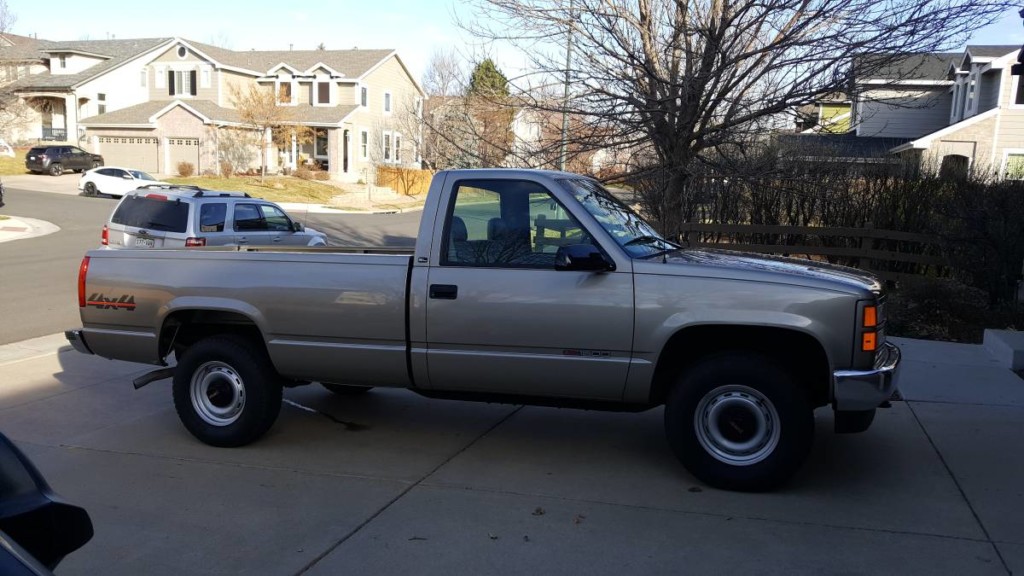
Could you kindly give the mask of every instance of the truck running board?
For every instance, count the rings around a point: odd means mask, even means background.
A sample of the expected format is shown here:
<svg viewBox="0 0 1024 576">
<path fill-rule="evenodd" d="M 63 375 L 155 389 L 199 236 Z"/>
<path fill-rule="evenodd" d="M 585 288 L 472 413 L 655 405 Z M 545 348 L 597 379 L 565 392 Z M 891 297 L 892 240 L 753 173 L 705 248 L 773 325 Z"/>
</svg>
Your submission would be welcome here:
<svg viewBox="0 0 1024 576">
<path fill-rule="evenodd" d="M 155 381 L 172 377 L 174 373 L 175 367 L 172 366 L 158 369 L 136 378 L 133 381 L 133 387 L 137 390 Z"/>
</svg>

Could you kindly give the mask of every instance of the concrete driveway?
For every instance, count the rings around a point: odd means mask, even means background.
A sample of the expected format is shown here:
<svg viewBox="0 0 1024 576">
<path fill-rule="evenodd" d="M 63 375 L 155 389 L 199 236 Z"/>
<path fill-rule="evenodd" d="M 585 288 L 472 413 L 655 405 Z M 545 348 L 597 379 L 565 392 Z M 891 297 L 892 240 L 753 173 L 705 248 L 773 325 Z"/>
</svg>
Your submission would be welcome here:
<svg viewBox="0 0 1024 576">
<path fill-rule="evenodd" d="M 785 490 L 768 494 L 728 493 L 702 486 L 675 461 L 662 436 L 662 411 L 622 414 L 429 400 L 403 390 L 375 390 L 360 398 L 340 398 L 314 386 L 288 390 L 279 422 L 262 441 L 242 449 L 215 449 L 198 443 L 177 423 L 166 380 L 133 392 L 130 379 L 148 368 L 77 354 L 54 336 L 0 348 L 0 428 L 29 453 L 57 491 L 90 511 L 96 530 L 95 539 L 63 562 L 58 575 L 181 574 L 717 574 L 729 572 L 767 574 L 1024 574 L 1024 382 L 992 360 L 980 346 L 901 340 L 905 361 L 901 384 L 908 400 L 879 413 L 872 430 L 860 435 L 834 436 L 828 411 L 818 412 L 817 439 L 808 465 Z"/>
</svg>

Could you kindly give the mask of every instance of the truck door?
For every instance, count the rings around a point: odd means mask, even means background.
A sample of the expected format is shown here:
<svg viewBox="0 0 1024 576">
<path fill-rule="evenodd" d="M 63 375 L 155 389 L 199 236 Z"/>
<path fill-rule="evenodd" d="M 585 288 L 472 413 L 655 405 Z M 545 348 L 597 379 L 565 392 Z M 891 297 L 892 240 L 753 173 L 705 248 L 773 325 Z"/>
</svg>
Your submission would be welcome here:
<svg viewBox="0 0 1024 576">
<path fill-rule="evenodd" d="M 631 271 L 607 272 L 555 271 L 555 253 L 560 245 L 596 242 L 543 185 L 532 181 L 495 179 L 455 181 L 444 229 L 439 262 L 427 270 L 426 329 L 428 385 L 433 389 L 617 400 L 622 396 L 631 354 L 633 326 L 633 286 Z"/>
</svg>

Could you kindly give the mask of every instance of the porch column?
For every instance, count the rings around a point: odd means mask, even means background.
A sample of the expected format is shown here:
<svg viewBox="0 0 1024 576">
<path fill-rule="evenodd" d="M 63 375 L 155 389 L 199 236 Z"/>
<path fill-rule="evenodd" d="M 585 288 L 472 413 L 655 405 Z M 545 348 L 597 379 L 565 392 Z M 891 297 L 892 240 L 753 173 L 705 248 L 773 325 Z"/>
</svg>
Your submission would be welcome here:
<svg viewBox="0 0 1024 576">
<path fill-rule="evenodd" d="M 293 170 L 297 169 L 297 135 L 293 132 L 291 136 L 291 142 L 289 162 L 290 168 Z"/>
<path fill-rule="evenodd" d="M 66 135 L 66 141 L 72 143 L 78 144 L 78 120 L 79 112 L 77 102 L 77 98 L 73 93 L 64 97 L 64 111 Z"/>
</svg>

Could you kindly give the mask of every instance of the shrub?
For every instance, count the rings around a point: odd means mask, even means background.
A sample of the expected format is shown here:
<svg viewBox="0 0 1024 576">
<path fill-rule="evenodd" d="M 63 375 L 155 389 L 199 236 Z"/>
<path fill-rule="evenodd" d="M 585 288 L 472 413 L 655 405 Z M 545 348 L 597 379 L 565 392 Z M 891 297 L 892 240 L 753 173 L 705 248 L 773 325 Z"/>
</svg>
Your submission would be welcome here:
<svg viewBox="0 0 1024 576">
<path fill-rule="evenodd" d="M 317 181 L 326 181 L 330 179 L 330 174 L 325 171 L 316 171 L 312 173 L 313 175 L 313 179 Z"/>
<path fill-rule="evenodd" d="M 295 170 L 293 174 L 294 176 L 304 180 L 311 180 L 313 177 L 313 172 L 308 168 L 304 166 L 301 166 Z"/>
<path fill-rule="evenodd" d="M 234 167 L 231 162 L 225 160 L 221 160 L 219 164 L 220 172 L 221 176 L 225 178 L 231 178 L 234 172 Z"/>
<path fill-rule="evenodd" d="M 195 165 L 189 162 L 179 162 L 177 166 L 177 171 L 179 176 L 184 178 L 191 177 L 195 172 Z"/>
</svg>

